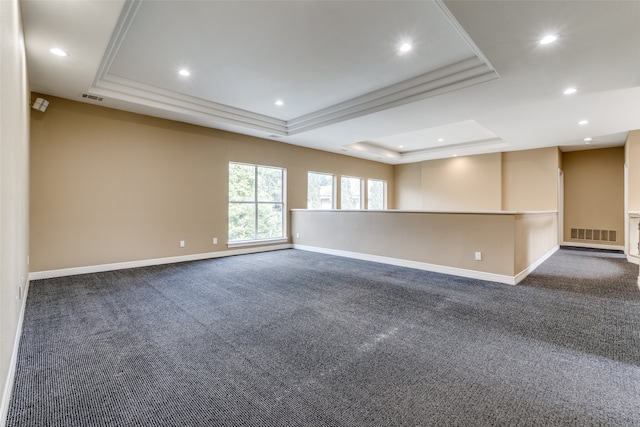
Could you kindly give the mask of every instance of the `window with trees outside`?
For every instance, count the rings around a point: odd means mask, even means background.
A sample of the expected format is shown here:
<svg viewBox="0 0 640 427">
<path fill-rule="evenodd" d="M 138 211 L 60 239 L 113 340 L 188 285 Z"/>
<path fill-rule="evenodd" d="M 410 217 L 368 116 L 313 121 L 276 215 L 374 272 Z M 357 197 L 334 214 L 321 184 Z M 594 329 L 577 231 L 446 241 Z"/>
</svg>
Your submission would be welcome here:
<svg viewBox="0 0 640 427">
<path fill-rule="evenodd" d="M 373 210 L 382 210 L 386 209 L 386 181 L 381 180 L 369 179 L 368 182 L 368 203 L 367 208 Z"/>
<path fill-rule="evenodd" d="M 360 178 L 343 176 L 341 178 L 341 209 L 362 209 L 362 179 Z"/>
<path fill-rule="evenodd" d="M 229 243 L 284 238 L 285 213 L 284 198 L 285 169 L 280 168 L 245 164 L 229 162 L 229 232 Z"/>
<path fill-rule="evenodd" d="M 335 189 L 335 179 L 333 175 L 324 173 L 308 172 L 307 209 L 334 209 L 335 207 L 334 199 Z"/>
</svg>

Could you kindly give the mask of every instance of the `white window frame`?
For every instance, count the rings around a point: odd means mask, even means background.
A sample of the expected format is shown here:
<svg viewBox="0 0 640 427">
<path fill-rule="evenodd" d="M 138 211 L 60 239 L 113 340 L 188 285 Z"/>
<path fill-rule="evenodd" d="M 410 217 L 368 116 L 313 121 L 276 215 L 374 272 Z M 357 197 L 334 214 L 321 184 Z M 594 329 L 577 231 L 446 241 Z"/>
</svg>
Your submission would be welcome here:
<svg viewBox="0 0 640 427">
<path fill-rule="evenodd" d="M 369 205 L 370 200 L 370 184 L 373 182 L 378 182 L 382 183 L 382 191 L 383 199 L 382 203 L 383 205 L 381 209 L 382 210 L 386 210 L 387 208 L 387 182 L 386 180 L 376 179 L 367 179 L 367 209 L 371 209 Z"/>
<path fill-rule="evenodd" d="M 340 209 L 353 210 L 363 210 L 364 206 L 364 179 L 360 177 L 350 176 L 345 175 L 340 177 Z M 342 203 L 344 195 L 344 190 L 343 179 L 355 179 L 359 180 L 359 208 L 350 208 L 352 207 L 345 208 Z"/>
<path fill-rule="evenodd" d="M 311 210 L 334 209 L 336 208 L 336 181 L 337 183 L 336 177 L 334 174 L 322 172 L 308 171 L 307 176 L 307 209 Z M 331 177 L 332 186 L 331 193 L 331 208 L 313 208 L 309 206 L 309 176 L 310 174 L 318 175 L 322 175 Z"/>
<path fill-rule="evenodd" d="M 289 241 L 286 232 L 287 228 L 286 201 L 286 169 L 278 166 L 261 165 L 230 161 L 229 166 L 233 164 L 252 167 L 254 168 L 255 177 L 254 182 L 254 199 L 252 202 L 248 201 L 236 201 L 228 200 L 228 208 L 233 204 L 247 204 L 251 203 L 255 205 L 254 232 L 254 238 L 250 239 L 236 240 L 230 240 L 229 229 L 227 233 L 227 247 L 234 247 L 258 245 L 270 243 L 279 243 Z M 259 224 L 258 221 L 258 206 L 261 204 L 281 204 L 282 224 L 281 236 L 277 237 L 259 238 L 258 233 Z M 267 201 L 258 201 L 258 168 L 276 169 L 282 172 L 281 202 Z M 233 184 L 229 178 L 228 185 L 230 186 Z M 229 227 L 230 218 L 228 216 L 227 225 Z"/>
</svg>

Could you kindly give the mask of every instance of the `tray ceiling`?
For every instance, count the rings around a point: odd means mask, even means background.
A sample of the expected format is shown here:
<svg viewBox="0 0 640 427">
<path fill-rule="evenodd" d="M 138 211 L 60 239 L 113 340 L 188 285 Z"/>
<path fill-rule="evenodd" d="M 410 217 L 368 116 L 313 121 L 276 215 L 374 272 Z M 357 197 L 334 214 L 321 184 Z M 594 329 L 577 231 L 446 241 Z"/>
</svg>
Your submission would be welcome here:
<svg viewBox="0 0 640 427">
<path fill-rule="evenodd" d="M 110 107 L 395 164 L 458 155 L 558 146 L 566 150 L 622 145 L 628 130 L 640 128 L 640 2 L 618 1 L 448 1 L 199 1 L 97 0 L 74 2 L 62 0 L 21 0 L 30 85 L 33 91 Z M 546 34 L 558 34 L 557 42 L 544 46 L 537 43 Z M 60 59 L 48 53 L 53 46 L 64 49 L 69 55 Z M 403 43 L 411 43 L 413 49 L 403 53 L 397 51 Z M 571 85 L 577 92 L 569 96 L 561 93 Z M 179 75 L 180 70 L 188 70 L 189 76 Z M 586 137 L 594 138 L 586 148 Z M 589 125 L 576 124 L 588 119 Z"/>
</svg>

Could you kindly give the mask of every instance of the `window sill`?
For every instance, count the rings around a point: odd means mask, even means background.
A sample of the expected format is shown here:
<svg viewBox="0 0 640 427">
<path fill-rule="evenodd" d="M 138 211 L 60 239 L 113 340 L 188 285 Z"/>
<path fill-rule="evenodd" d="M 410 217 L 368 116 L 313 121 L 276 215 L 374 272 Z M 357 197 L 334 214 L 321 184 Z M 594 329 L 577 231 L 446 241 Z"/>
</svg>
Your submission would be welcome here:
<svg viewBox="0 0 640 427">
<path fill-rule="evenodd" d="M 269 239 L 253 240 L 249 240 L 230 242 L 227 243 L 227 247 L 230 248 L 245 247 L 252 246 L 267 245 L 279 243 L 288 243 L 288 237 L 284 237 L 282 238 Z"/>
</svg>

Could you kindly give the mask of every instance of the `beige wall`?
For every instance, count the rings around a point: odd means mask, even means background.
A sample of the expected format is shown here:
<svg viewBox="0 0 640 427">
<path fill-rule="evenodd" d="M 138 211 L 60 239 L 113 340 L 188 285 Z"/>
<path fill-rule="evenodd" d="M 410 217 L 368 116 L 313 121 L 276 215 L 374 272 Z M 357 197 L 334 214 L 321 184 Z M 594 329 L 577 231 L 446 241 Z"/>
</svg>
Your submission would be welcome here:
<svg viewBox="0 0 640 427">
<path fill-rule="evenodd" d="M 558 210 L 558 183 L 559 151 L 557 147 L 510 152 L 502 153 L 502 209 L 507 210 L 523 211 L 542 210 Z"/>
<path fill-rule="evenodd" d="M 558 210 L 558 170 L 560 166 L 561 157 L 558 147 L 442 159 L 395 166 L 396 209 L 455 210 L 510 210 L 517 211 Z"/>
<path fill-rule="evenodd" d="M 367 254 L 486 272 L 509 276 L 513 276 L 514 232 L 514 216 L 496 214 L 480 215 L 415 212 L 295 211 L 293 215 L 293 232 L 301 234 L 299 238 L 294 238 L 295 244 Z M 479 262 L 474 259 L 475 251 L 482 251 L 485 260 Z"/>
<path fill-rule="evenodd" d="M 395 209 L 412 210 L 422 210 L 422 166 L 420 162 L 400 165 L 394 166 L 394 183 L 395 187 L 394 192 L 396 196 L 395 205 Z"/>
<path fill-rule="evenodd" d="M 521 272 L 529 267 L 548 253 L 550 249 L 558 245 L 558 221 L 556 213 L 536 213 L 524 215 L 520 214 L 515 216 L 515 254 L 514 259 L 515 265 L 514 269 L 516 274 Z"/>
<path fill-rule="evenodd" d="M 0 5 L 0 27 L 3 33 L 0 42 L 0 253 L 0 425 L 4 424 L 8 407 L 14 369 L 13 356 L 17 349 L 17 338 L 21 332 L 19 325 L 27 288 L 28 220 L 28 119 L 29 115 L 27 77 L 19 4 L 17 0 L 1 0 Z"/>
<path fill-rule="evenodd" d="M 564 241 L 590 244 L 624 246 L 624 147 L 619 147 L 611 148 L 569 152 L 563 153 L 564 189 Z M 594 229 L 599 230 L 615 230 L 618 238 L 615 242 L 580 239 L 571 239 L 570 228 Z"/>
<path fill-rule="evenodd" d="M 306 179 L 308 171 L 325 172 L 344 175 L 387 180 L 388 200 L 393 201 L 393 167 L 389 165 L 191 125 L 144 116 L 47 96 L 51 103 L 46 113 L 35 112 L 31 124 L 31 271 L 41 271 L 223 251 L 227 250 L 228 161 L 235 161 L 287 168 L 288 208 L 306 208 Z M 211 244 L 214 237 L 218 237 L 218 245 Z M 178 247 L 181 240 L 185 240 L 185 248 Z"/>
<path fill-rule="evenodd" d="M 422 208 L 426 210 L 501 210 L 501 152 L 481 155 L 460 157 L 427 161 L 422 163 Z"/>
</svg>

